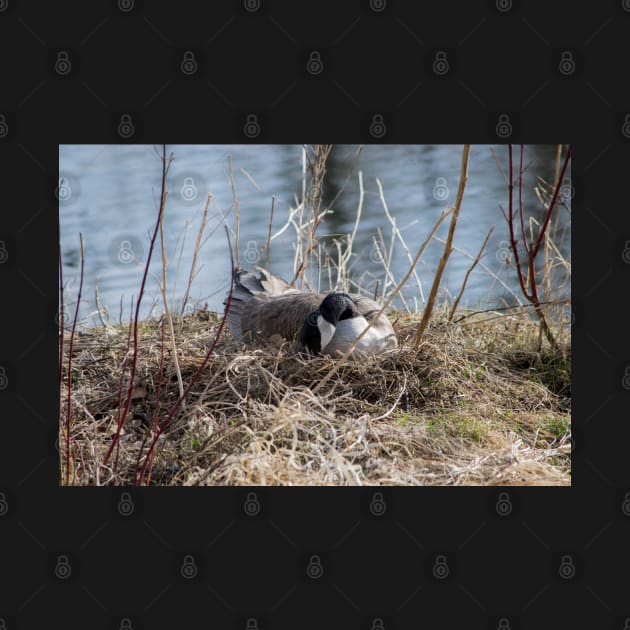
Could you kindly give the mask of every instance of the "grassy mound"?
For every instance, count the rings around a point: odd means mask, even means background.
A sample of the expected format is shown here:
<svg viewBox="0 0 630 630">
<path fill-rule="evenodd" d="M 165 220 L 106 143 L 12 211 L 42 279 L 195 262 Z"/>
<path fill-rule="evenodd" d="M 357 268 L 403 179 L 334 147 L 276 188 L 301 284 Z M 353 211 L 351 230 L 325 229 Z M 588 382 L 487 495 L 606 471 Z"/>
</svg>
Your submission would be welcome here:
<svg viewBox="0 0 630 630">
<path fill-rule="evenodd" d="M 535 352 L 539 342 L 538 327 L 525 316 L 488 313 L 466 317 L 459 323 L 448 323 L 444 313 L 435 313 L 417 354 L 408 348 L 419 319 L 400 317 L 393 322 L 401 344 L 399 350 L 357 362 L 347 362 L 317 394 L 311 392 L 336 361 L 329 357 L 306 358 L 292 352 L 289 345 L 273 338 L 267 347 L 253 348 L 236 343 L 226 327 L 202 373 L 169 426 L 158 439 L 151 463 L 150 484 L 190 485 L 570 485 L 570 340 L 562 340 L 563 353 Z M 129 357 L 127 330 L 115 327 L 87 330 L 75 336 L 72 361 L 72 407 L 70 429 L 70 482 L 79 485 L 134 484 L 158 422 L 163 422 L 180 393 L 172 346 L 158 321 L 140 322 L 136 377 L 130 410 L 123 425 L 118 451 L 104 464 L 105 455 L 116 432 L 121 381 L 123 405 L 128 387 L 128 365 L 123 376 L 123 361 Z M 176 352 L 184 386 L 191 381 L 219 327 L 220 315 L 201 310 L 175 322 Z M 66 340 L 61 405 L 67 408 L 68 344 Z M 60 435 L 62 481 L 66 473 L 65 432 L 63 426 Z"/>
</svg>

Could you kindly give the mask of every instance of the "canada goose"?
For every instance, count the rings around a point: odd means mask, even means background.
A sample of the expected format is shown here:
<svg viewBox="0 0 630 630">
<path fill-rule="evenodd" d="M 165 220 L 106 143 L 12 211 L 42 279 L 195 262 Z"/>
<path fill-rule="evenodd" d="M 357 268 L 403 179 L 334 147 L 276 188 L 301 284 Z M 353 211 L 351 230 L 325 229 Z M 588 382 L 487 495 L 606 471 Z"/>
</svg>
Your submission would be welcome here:
<svg viewBox="0 0 630 630">
<path fill-rule="evenodd" d="M 235 271 L 231 304 L 227 316 L 227 323 L 235 338 L 249 343 L 270 338 L 274 333 L 288 340 L 297 342 L 298 346 L 314 353 L 334 354 L 338 351 L 345 352 L 381 309 L 374 301 L 359 295 L 336 292 L 322 294 L 306 293 L 297 289 L 261 268 L 257 267 L 258 273 Z M 357 354 L 378 352 L 397 346 L 397 339 L 391 323 L 382 313 L 354 349 Z"/>
</svg>

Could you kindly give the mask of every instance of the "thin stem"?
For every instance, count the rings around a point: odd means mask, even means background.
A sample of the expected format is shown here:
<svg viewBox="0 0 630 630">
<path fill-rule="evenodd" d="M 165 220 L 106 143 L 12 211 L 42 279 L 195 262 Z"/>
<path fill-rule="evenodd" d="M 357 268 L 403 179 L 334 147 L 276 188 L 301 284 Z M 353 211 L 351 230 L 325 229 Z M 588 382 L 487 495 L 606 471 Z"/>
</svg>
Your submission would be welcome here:
<svg viewBox="0 0 630 630">
<path fill-rule="evenodd" d="M 158 215 L 151 240 L 144 271 L 139 294 L 136 306 L 133 324 L 133 356 L 130 373 L 130 380 L 124 410 L 119 417 L 116 433 L 102 463 L 106 465 L 116 444 L 119 442 L 122 426 L 126 418 L 130 408 L 137 364 L 138 345 L 138 325 L 140 314 L 140 307 L 144 292 L 150 264 L 164 208 L 164 203 L 166 195 L 166 178 L 172 159 L 172 154 L 167 161 L 166 156 L 166 145 L 163 145 L 162 160 L 161 199 Z"/>
<path fill-rule="evenodd" d="M 275 196 L 272 196 L 269 224 L 268 229 L 268 233 L 265 252 L 266 256 L 266 263 L 265 268 L 269 271 L 270 259 L 270 251 L 272 235 L 272 227 L 275 205 Z"/>
<path fill-rule="evenodd" d="M 413 350 L 417 351 L 425 330 L 428 325 L 433 309 L 441 279 L 444 270 L 452 249 L 452 243 L 468 176 L 468 166 L 470 150 L 470 145 L 466 144 L 463 149 L 461 167 L 459 186 L 455 204 L 453 208 L 453 212 L 445 245 L 435 276 L 427 304 L 424 310 L 422 318 L 415 335 L 412 345 Z"/>
<path fill-rule="evenodd" d="M 237 270 L 241 270 L 240 260 L 239 245 L 240 223 L 240 209 L 235 187 L 234 182 L 232 166 L 232 157 L 228 155 L 229 177 L 233 198 L 233 204 L 235 211 L 235 246 Z"/>
<path fill-rule="evenodd" d="M 402 246 L 409 263 L 411 263 L 412 259 L 409 249 L 399 229 L 396 225 L 395 218 L 390 214 L 384 195 L 381 180 L 376 179 L 377 186 L 379 191 L 379 197 L 387 218 L 391 225 L 396 237 Z M 421 299 L 424 304 L 425 299 L 421 282 L 414 266 L 413 275 L 416 282 Z M 388 264 L 391 264 L 391 255 Z"/>
<path fill-rule="evenodd" d="M 139 483 L 141 484 L 149 467 L 149 475 L 147 478 L 147 485 L 150 481 L 150 467 L 152 462 L 156 444 L 159 438 L 170 425 L 174 419 L 176 413 L 194 385 L 197 383 L 213 352 L 225 326 L 227 319 L 227 315 L 231 306 L 234 284 L 234 273 L 232 273 L 229 293 L 225 304 L 224 315 L 212 343 L 209 348 L 203 361 L 198 369 L 192 377 L 185 390 L 182 396 L 178 399 L 170 410 L 164 422 L 160 424 L 153 438 L 140 473 Z M 229 238 L 229 232 L 226 225 L 226 232 L 230 254 L 231 269 L 234 270 L 234 258 L 231 245 Z"/>
<path fill-rule="evenodd" d="M 61 389 L 62 377 L 63 360 L 64 338 L 64 317 L 65 319 L 64 305 L 63 269 L 61 243 L 59 241 L 58 263 L 59 285 L 59 297 L 58 322 L 59 336 L 58 349 L 59 355 L 58 364 L 58 380 L 59 386 Z"/>
<path fill-rule="evenodd" d="M 540 247 L 543 238 L 551 217 L 552 212 L 555 206 L 558 195 L 561 187 L 561 183 L 564 179 L 566 170 L 571 157 L 571 146 L 568 145 L 562 169 L 551 200 L 545 221 L 541 228 L 533 250 L 533 255 L 536 256 Z"/>
<path fill-rule="evenodd" d="M 168 303 L 166 286 L 167 280 L 167 272 L 168 262 L 166 254 L 164 234 L 164 221 L 167 197 L 168 197 L 168 190 L 165 190 L 163 201 L 164 208 L 161 213 L 160 228 L 160 238 L 162 265 L 162 277 L 160 285 L 164 307 L 164 314 L 169 327 L 170 337 L 173 355 L 173 360 L 178 381 L 180 396 L 183 395 L 183 381 L 180 369 L 173 323 Z"/>
<path fill-rule="evenodd" d="M 508 188 L 509 194 L 508 205 L 508 214 L 506 218 L 509 227 L 510 245 L 515 258 L 515 264 L 519 281 L 523 295 L 529 300 L 529 296 L 527 290 L 521 267 L 520 260 L 514 227 L 513 189 L 513 148 L 511 144 L 508 147 L 509 173 L 509 184 Z"/>
<path fill-rule="evenodd" d="M 66 485 L 70 485 L 70 467 L 71 463 L 70 458 L 70 437 L 72 390 L 72 363 L 74 340 L 79 308 L 81 299 L 84 275 L 84 244 L 82 235 L 80 232 L 80 278 L 77 299 L 70 338 L 68 353 L 68 380 L 66 430 Z"/>
<path fill-rule="evenodd" d="M 133 310 L 134 304 L 133 297 L 132 295 L 130 302 L 129 321 L 127 329 L 127 338 L 124 358 L 121 365 L 121 373 L 119 381 L 118 394 L 118 402 L 117 406 L 118 412 L 117 426 L 121 422 L 122 398 L 124 382 L 124 376 L 129 357 L 131 342 L 131 336 L 133 328 Z M 119 442 L 116 445 L 116 453 L 113 468 L 113 476 L 117 473 L 118 460 L 119 454 Z"/>
<path fill-rule="evenodd" d="M 452 321 L 466 286 L 469 277 L 471 273 L 480 260 L 483 252 L 494 229 L 494 225 L 493 225 L 486 236 L 479 251 L 472 264 L 468 269 L 465 275 L 462 285 L 448 317 L 448 321 Z"/>
<path fill-rule="evenodd" d="M 372 326 L 385 311 L 410 277 L 413 269 L 444 219 L 453 211 L 451 209 L 447 211 L 443 211 L 426 239 L 419 249 L 415 257 L 405 275 L 390 295 L 376 315 L 370 320 L 365 328 L 357 337 L 345 353 L 340 358 L 333 367 L 312 390 L 313 395 L 317 393 L 338 371 L 355 349 L 359 342 Z"/>
<path fill-rule="evenodd" d="M 202 244 L 202 238 L 205 230 L 210 203 L 212 198 L 210 193 L 207 198 L 197 236 L 195 247 L 193 254 L 193 259 L 191 264 L 189 277 L 186 290 L 182 304 L 181 315 L 183 316 L 189 296 L 192 283 L 194 278 L 198 255 Z"/>
<path fill-rule="evenodd" d="M 523 241 L 525 251 L 529 256 L 530 250 L 529 244 L 527 240 L 525 227 L 524 224 L 524 213 L 522 200 L 523 180 L 523 157 L 524 145 L 520 144 L 520 149 L 519 172 L 519 215 L 521 227 L 521 233 Z"/>
<path fill-rule="evenodd" d="M 160 326 L 161 332 L 159 374 L 156 391 L 156 404 L 152 419 L 150 428 L 153 433 L 158 429 L 158 419 L 161 408 L 161 397 L 163 380 L 164 358 L 164 337 L 165 339 L 164 323 Z M 149 435 L 149 432 L 147 431 L 139 448 L 134 471 L 134 478 L 137 486 L 139 483 L 139 469 L 143 451 Z"/>
</svg>

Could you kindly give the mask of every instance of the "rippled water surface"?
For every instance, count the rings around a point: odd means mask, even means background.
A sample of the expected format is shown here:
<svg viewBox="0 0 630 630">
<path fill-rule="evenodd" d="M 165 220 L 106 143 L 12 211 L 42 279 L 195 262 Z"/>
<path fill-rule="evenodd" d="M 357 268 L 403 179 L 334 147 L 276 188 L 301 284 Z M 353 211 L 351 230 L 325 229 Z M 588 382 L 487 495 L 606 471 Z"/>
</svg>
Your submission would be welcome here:
<svg viewBox="0 0 630 630">
<path fill-rule="evenodd" d="M 281 230 L 302 191 L 302 145 L 203 146 L 199 145 L 168 145 L 175 158 L 168 176 L 169 193 L 164 223 L 165 250 L 169 261 L 167 273 L 168 297 L 180 306 L 188 281 L 199 223 L 207 195 L 211 194 L 208 225 L 190 295 L 192 304 L 207 304 L 210 309 L 221 310 L 230 275 L 230 262 L 223 222 L 234 226 L 233 196 L 228 165 L 231 157 L 234 186 L 240 208 L 240 250 L 243 267 L 264 263 L 272 195 L 275 199 L 273 233 Z M 130 304 L 138 295 L 152 231 L 157 214 L 161 172 L 160 147 L 141 145 L 61 145 L 59 203 L 65 301 L 68 306 L 76 302 L 80 254 L 79 233 L 83 234 L 85 257 L 84 285 L 80 309 L 82 323 L 90 325 L 96 321 L 96 296 L 112 322 L 129 317 Z M 442 210 L 455 203 L 463 148 L 455 145 L 367 145 L 335 145 L 329 160 L 322 202 L 335 204 L 318 232 L 322 246 L 335 253 L 334 236 L 352 232 L 359 198 L 358 172 L 362 172 L 365 194 L 362 215 L 354 245 L 353 276 L 372 291 L 382 288 L 385 277 L 378 250 L 373 246 L 381 231 L 388 248 L 392 229 L 384 212 L 376 179 L 380 180 L 387 205 L 413 257 Z M 458 293 L 465 275 L 491 226 L 495 227 L 480 265 L 470 275 L 462 304 L 484 307 L 515 303 L 510 290 L 518 290 L 514 269 L 506 264 L 507 227 L 499 206 L 507 207 L 507 146 L 473 146 L 467 183 L 452 254 L 442 281 L 442 293 L 452 297 Z M 540 217 L 540 203 L 533 192 L 537 176 L 553 180 L 556 146 L 526 146 L 523 201 L 528 216 Z M 416 268 L 423 290 L 422 296 L 414 279 L 407 286 L 404 293 L 408 306 L 422 308 L 422 297 L 427 297 L 444 246 L 434 239 Z M 291 225 L 273 240 L 270 257 L 271 271 L 288 279 L 292 276 L 294 231 Z M 162 270 L 159 237 L 142 302 L 142 315 L 161 310 L 159 284 Z M 557 209 L 558 246 L 570 260 L 570 201 L 565 195 L 565 205 Z M 408 270 L 407 257 L 399 241 L 393 249 L 392 271 L 397 280 Z M 441 226 L 437 236 L 445 239 L 449 220 Z M 570 180 L 566 177 L 565 188 L 570 190 Z M 328 288 L 326 275 L 321 289 Z"/>
</svg>

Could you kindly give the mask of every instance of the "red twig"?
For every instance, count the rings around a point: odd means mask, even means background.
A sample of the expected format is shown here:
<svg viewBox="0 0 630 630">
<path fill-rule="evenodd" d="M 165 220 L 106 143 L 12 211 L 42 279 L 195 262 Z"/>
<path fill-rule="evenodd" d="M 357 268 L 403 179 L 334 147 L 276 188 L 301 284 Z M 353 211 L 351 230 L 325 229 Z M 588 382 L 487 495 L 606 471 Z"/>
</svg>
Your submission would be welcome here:
<svg viewBox="0 0 630 630">
<path fill-rule="evenodd" d="M 124 380 L 124 375 L 128 360 L 131 341 L 131 336 L 133 320 L 132 321 L 133 305 L 133 297 L 130 306 L 130 319 L 128 327 L 128 331 L 126 344 L 125 355 L 121 365 L 121 373 L 119 382 L 118 401 L 118 419 L 117 424 L 120 422 L 122 405 L 122 395 Z M 118 469 L 119 447 L 119 442 L 116 443 L 116 454 L 113 469 L 114 476 L 116 474 Z"/>
<path fill-rule="evenodd" d="M 528 243 L 526 231 L 524 221 L 524 215 L 522 199 L 523 181 L 523 155 L 524 147 L 522 144 L 520 147 L 519 172 L 519 212 L 522 236 L 525 251 L 529 256 L 530 252 L 530 248 Z"/>
<path fill-rule="evenodd" d="M 137 362 L 138 346 L 138 326 L 141 304 L 153 251 L 164 209 L 166 192 L 166 178 L 170 164 L 166 159 L 166 145 L 163 144 L 161 193 L 160 204 L 158 215 L 150 244 L 136 307 L 133 325 L 133 334 L 134 338 L 133 347 L 133 356 L 130 373 L 130 380 L 124 410 L 119 417 L 116 433 L 102 463 L 107 464 L 114 448 L 120 438 L 120 433 L 130 407 L 134 385 Z"/>
<path fill-rule="evenodd" d="M 84 273 L 84 250 L 82 234 L 80 232 L 80 279 L 77 299 L 70 338 L 69 344 L 68 371 L 68 382 L 66 428 L 66 485 L 70 484 L 70 434 L 71 412 L 72 380 L 72 362 L 74 339 L 79 308 L 82 292 Z"/>
<path fill-rule="evenodd" d="M 62 258 L 61 243 L 59 243 L 59 308 L 58 312 L 59 342 L 59 372 L 58 376 L 60 389 L 61 389 L 63 361 L 64 335 L 64 319 L 65 315 L 64 310 L 64 299 Z"/>
<path fill-rule="evenodd" d="M 163 423 L 161 423 L 154 435 L 140 473 L 140 477 L 137 483 L 141 484 L 148 470 L 148 475 L 146 480 L 147 486 L 150 482 L 150 477 L 155 448 L 157 441 L 162 434 L 170 425 L 174 419 L 176 413 L 192 388 L 198 380 L 214 350 L 224 328 L 226 322 L 232 299 L 234 283 L 234 259 L 228 231 L 226 225 L 226 231 L 230 253 L 231 267 L 231 279 L 230 288 L 227 299 L 225 303 L 224 315 L 212 343 L 209 348 L 201 365 L 192 377 L 183 394 L 174 404 Z"/>
<path fill-rule="evenodd" d="M 528 244 L 526 235 L 522 200 L 523 148 L 521 144 L 519 170 L 519 212 L 520 224 L 525 251 L 527 258 L 527 276 L 525 276 L 521 267 L 517 239 L 514 228 L 513 185 L 513 161 L 512 145 L 508 146 L 509 171 L 509 206 L 507 216 L 502 207 L 501 209 L 508 223 L 511 249 L 514 255 L 516 268 L 520 286 L 524 297 L 533 304 L 543 330 L 548 340 L 553 347 L 558 347 L 546 320 L 538 294 L 536 275 L 536 269 L 535 260 L 549 224 L 571 155 L 571 149 L 568 145 L 562 170 L 557 182 L 544 220 L 538 231 L 536 239 L 532 239 L 532 243 Z"/>
<path fill-rule="evenodd" d="M 565 174 L 571 155 L 571 146 L 568 144 L 564 163 L 562 167 L 560 175 L 556 184 L 552 198 L 549 205 L 549 209 L 544 223 L 539 232 L 538 237 L 533 249 L 533 254 L 535 257 L 540 247 L 546 230 L 550 221 L 553 208 L 554 208 Z"/>
<path fill-rule="evenodd" d="M 513 193 L 513 158 L 512 147 L 511 143 L 508 147 L 509 169 L 509 186 L 508 215 L 506 218 L 509 227 L 510 243 L 515 259 L 515 264 L 521 289 L 524 295 L 527 296 L 527 291 L 522 274 L 519 254 L 514 229 Z"/>
<path fill-rule="evenodd" d="M 156 404 L 155 409 L 151 423 L 151 431 L 157 431 L 158 427 L 158 418 L 161 407 L 161 395 L 163 379 L 164 353 L 164 321 L 162 321 L 161 330 L 160 360 L 159 371 L 159 375 L 156 392 Z M 139 469 L 143 451 L 148 439 L 149 433 L 147 432 L 143 438 L 141 445 L 138 452 L 134 474 L 135 483 L 139 484 Z"/>
</svg>

